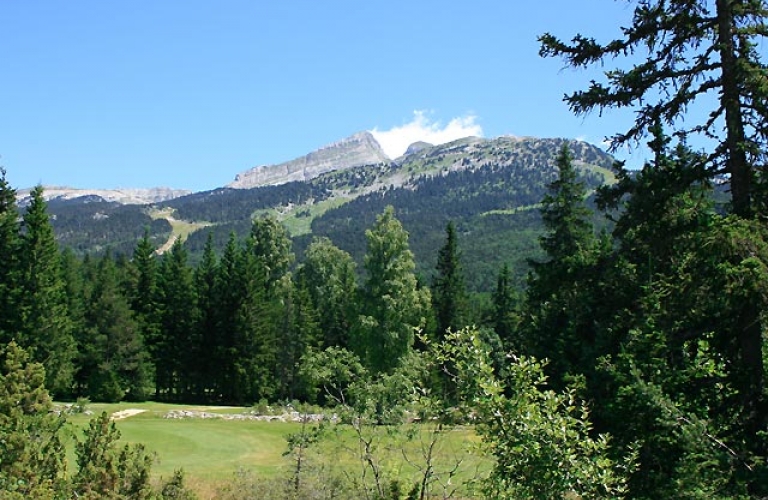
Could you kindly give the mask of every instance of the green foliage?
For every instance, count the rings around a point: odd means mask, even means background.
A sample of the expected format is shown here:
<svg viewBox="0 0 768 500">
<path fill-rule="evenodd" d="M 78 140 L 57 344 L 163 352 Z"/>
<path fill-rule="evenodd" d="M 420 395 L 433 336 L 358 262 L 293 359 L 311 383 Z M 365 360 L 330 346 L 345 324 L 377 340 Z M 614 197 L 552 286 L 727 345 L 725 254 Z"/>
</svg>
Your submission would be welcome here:
<svg viewBox="0 0 768 500">
<path fill-rule="evenodd" d="M 0 268 L 0 342 L 6 343 L 11 341 L 13 336 L 18 333 L 20 319 L 17 310 L 17 303 L 21 290 L 19 286 L 20 272 L 19 260 L 20 256 L 19 249 L 20 242 L 19 235 L 18 211 L 16 205 L 16 192 L 7 182 L 5 169 L 0 166 L 0 253 L 3 257 L 3 264 Z"/>
<path fill-rule="evenodd" d="M 408 234 L 394 215 L 394 208 L 388 207 L 379 217 L 376 223 L 366 234 L 368 249 L 365 259 L 366 278 L 361 292 L 360 313 L 353 331 L 355 336 L 351 345 L 372 372 L 391 372 L 414 343 L 414 329 L 424 326 L 429 308 L 429 291 L 418 287 L 414 271 L 415 265 L 412 254 L 408 246 Z"/>
<path fill-rule="evenodd" d="M 21 236 L 21 245 L 19 251 L 20 273 L 18 309 L 20 320 L 17 340 L 21 346 L 29 350 L 34 359 L 46 364 L 46 386 L 55 394 L 70 394 L 74 372 L 75 345 L 72 333 L 72 326 L 67 308 L 66 289 L 61 273 L 60 257 L 44 200 L 42 186 L 37 186 L 31 193 L 31 201 L 23 217 L 24 230 Z"/>
<path fill-rule="evenodd" d="M 85 433 L 85 439 L 76 445 L 78 471 L 72 478 L 74 493 L 79 498 L 134 498 L 138 499 L 149 498 L 151 493 L 148 475 L 152 457 L 147 456 L 140 445 L 132 448 L 127 446 L 119 451 L 116 444 L 121 435 L 105 411 L 100 417 L 93 419 Z"/>
<path fill-rule="evenodd" d="M 1 366 L 0 377 L 0 498 L 9 499 L 38 498 L 42 499 L 67 498 L 65 477 L 64 450 L 60 436 L 60 432 L 65 420 L 51 412 L 52 404 L 44 385 L 45 373 L 41 365 L 30 361 L 28 354 L 12 341 L 0 353 Z"/>
<path fill-rule="evenodd" d="M 505 264 L 498 276 L 496 288 L 491 297 L 492 307 L 490 322 L 496 334 L 502 342 L 506 352 L 512 351 L 519 352 L 524 348 L 524 343 L 522 339 L 517 338 L 519 319 L 517 310 L 519 299 L 511 281 L 509 267 Z"/>
<path fill-rule="evenodd" d="M 456 330 L 466 326 L 468 308 L 464 278 L 460 252 L 459 252 L 455 225 L 451 221 L 446 228 L 446 238 L 445 245 L 439 250 L 435 276 L 432 285 L 432 302 L 437 321 L 437 332 L 438 338 L 442 338 L 449 329 Z"/>
<path fill-rule="evenodd" d="M 184 472 L 181 470 L 176 470 L 170 479 L 162 484 L 158 498 L 158 500 L 197 500 L 198 497 L 184 486 Z"/>
<path fill-rule="evenodd" d="M 729 173 L 734 213 L 740 216 L 750 217 L 763 202 L 752 199 L 761 188 L 756 166 L 764 164 L 767 138 L 764 125 L 768 116 L 765 102 L 768 91 L 764 76 L 765 65 L 758 47 L 765 35 L 768 9 L 763 1 L 720 1 L 713 2 L 641 0 L 636 2 L 631 25 L 622 29 L 622 37 L 603 45 L 584 35 L 576 35 L 570 45 L 549 34 L 541 36 L 540 55 L 561 57 L 572 67 L 586 67 L 631 54 L 632 58 L 628 68 L 610 69 L 605 72 L 605 83 L 593 80 L 587 90 L 574 92 L 565 98 L 573 111 L 580 114 L 596 109 L 631 107 L 636 109 L 634 124 L 625 132 L 612 137 L 613 147 L 639 140 L 656 124 L 665 123 L 679 127 L 676 136 L 701 135 L 718 143 L 706 160 L 708 177 Z M 712 109 L 699 120 L 686 120 L 688 109 L 702 103 Z"/>
<path fill-rule="evenodd" d="M 181 241 L 177 240 L 162 262 L 159 274 L 158 292 L 159 296 L 158 304 L 161 330 L 162 335 L 152 347 L 156 375 L 157 397 L 168 400 L 179 400 L 195 393 L 193 374 L 195 361 L 198 354 L 199 344 L 196 327 L 197 314 L 195 291 L 192 271 L 187 262 L 188 254 Z"/>
<path fill-rule="evenodd" d="M 627 476 L 635 467 L 635 456 L 630 448 L 619 460 L 613 457 L 609 436 L 602 434 L 595 436 L 586 405 L 578 402 L 573 390 L 557 393 L 544 387 L 546 381 L 542 364 L 532 358 L 512 356 L 506 368 L 506 378 L 500 379 L 496 376 L 484 346 L 471 328 L 449 334 L 445 341 L 433 346 L 433 354 L 440 362 L 450 361 L 456 369 L 457 383 L 465 411 L 476 419 L 478 432 L 495 461 L 494 469 L 486 483 L 486 494 L 493 498 L 559 499 L 571 496 L 575 498 L 623 498 L 627 491 Z"/>
<path fill-rule="evenodd" d="M 339 249 L 328 238 L 318 238 L 312 242 L 305 252 L 304 262 L 297 272 L 300 281 L 306 288 L 318 316 L 319 327 L 323 337 L 321 343 L 323 347 L 337 346 L 342 347 L 349 347 L 349 331 L 354 311 L 351 303 L 357 292 L 357 281 L 354 262 L 349 254 Z"/>
<path fill-rule="evenodd" d="M 118 281 L 117 270 L 112 258 L 108 255 L 100 261 L 95 279 L 94 288 L 90 299 L 91 307 L 88 317 L 88 334 L 81 347 L 81 372 L 86 372 L 89 398 L 96 401 L 119 401 L 125 398 L 136 401 L 146 400 L 151 387 L 151 370 L 149 357 L 137 322 Z"/>
</svg>

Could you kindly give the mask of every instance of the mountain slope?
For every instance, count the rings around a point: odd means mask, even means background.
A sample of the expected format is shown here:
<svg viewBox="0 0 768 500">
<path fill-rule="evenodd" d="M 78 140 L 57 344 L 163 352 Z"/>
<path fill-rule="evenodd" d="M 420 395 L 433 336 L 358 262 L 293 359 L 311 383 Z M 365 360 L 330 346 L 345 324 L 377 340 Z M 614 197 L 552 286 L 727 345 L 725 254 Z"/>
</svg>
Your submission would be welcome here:
<svg viewBox="0 0 768 500">
<path fill-rule="evenodd" d="M 161 244 L 171 235 L 171 227 L 166 220 L 152 220 L 150 216 L 160 210 L 192 228 L 205 228 L 189 233 L 186 243 L 193 258 L 201 253 L 208 233 L 213 234 L 215 245 L 222 249 L 232 230 L 243 237 L 249 230 L 253 217 L 269 213 L 279 217 L 294 238 L 294 250 L 300 262 L 304 249 L 313 236 L 327 236 L 361 263 L 365 250 L 365 232 L 386 205 L 394 205 L 397 215 L 408 231 L 420 274 L 429 282 L 438 250 L 443 241 L 445 225 L 451 220 L 456 224 L 470 288 L 479 291 L 489 291 L 503 262 L 511 265 L 521 284 L 527 271 L 526 259 L 537 256 L 541 223 L 537 206 L 546 191 L 546 186 L 556 175 L 554 160 L 565 139 L 551 139 L 501 137 L 493 139 L 468 138 L 437 146 L 420 144 L 398 160 L 332 170 L 307 181 L 294 181 L 248 189 L 223 188 L 188 195 L 149 206 L 117 206 L 100 203 L 75 205 L 69 201 L 60 208 L 51 206 L 56 234 L 62 244 L 83 253 L 102 250 L 112 242 L 113 251 L 128 253 L 143 232 L 143 225 L 150 226 L 151 236 Z M 595 146 L 577 141 L 568 141 L 581 177 L 590 189 L 613 179 L 609 169 L 614 159 Z M 126 224 L 129 219 L 142 226 L 132 227 Z"/>
<path fill-rule="evenodd" d="M 368 132 L 361 132 L 342 140 L 331 144 L 297 159 L 275 165 L 255 167 L 245 172 L 238 174 L 233 182 L 226 187 L 244 189 L 268 185 L 276 185 L 296 181 L 306 181 L 333 170 L 341 170 L 359 166 L 390 161 L 373 136 Z"/>
</svg>

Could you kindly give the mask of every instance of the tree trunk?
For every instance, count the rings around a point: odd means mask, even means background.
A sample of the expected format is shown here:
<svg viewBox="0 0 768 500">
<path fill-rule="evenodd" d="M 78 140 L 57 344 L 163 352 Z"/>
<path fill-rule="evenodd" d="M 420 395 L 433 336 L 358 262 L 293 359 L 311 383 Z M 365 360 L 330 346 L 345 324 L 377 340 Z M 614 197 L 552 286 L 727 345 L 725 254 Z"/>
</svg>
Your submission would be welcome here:
<svg viewBox="0 0 768 500">
<path fill-rule="evenodd" d="M 726 134 L 725 140 L 726 156 L 725 171 L 730 175 L 731 193 L 734 214 L 744 218 L 752 217 L 751 197 L 752 169 L 748 163 L 745 148 L 745 136 L 740 98 L 737 52 L 734 41 L 735 21 L 733 15 L 732 0 L 716 0 L 718 26 L 717 41 L 722 67 L 722 91 L 720 99 L 724 111 Z"/>
</svg>

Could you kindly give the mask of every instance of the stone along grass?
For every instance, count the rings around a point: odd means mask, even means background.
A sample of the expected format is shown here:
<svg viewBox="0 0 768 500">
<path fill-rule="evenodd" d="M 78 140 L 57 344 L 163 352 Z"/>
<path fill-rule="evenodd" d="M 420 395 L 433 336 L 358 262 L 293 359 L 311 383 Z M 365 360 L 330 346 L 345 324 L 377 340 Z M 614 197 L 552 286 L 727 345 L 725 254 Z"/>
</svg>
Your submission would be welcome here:
<svg viewBox="0 0 768 500">
<path fill-rule="evenodd" d="M 232 481 L 238 471 L 246 470 L 258 476 L 272 478 L 291 475 L 292 465 L 291 458 L 284 455 L 288 448 L 286 438 L 289 434 L 301 432 L 301 424 L 293 422 L 242 420 L 219 418 L 199 418 L 200 414 L 230 416 L 249 414 L 251 408 L 209 407 L 152 403 L 122 403 L 118 404 L 88 404 L 87 410 L 93 414 L 72 414 L 68 419 L 74 433 L 79 433 L 87 424 L 90 419 L 104 411 L 119 418 L 115 421 L 124 443 L 143 443 L 150 453 L 157 454 L 152 476 L 169 478 L 176 469 L 184 469 L 187 484 L 207 499 L 218 487 Z M 362 463 L 353 455 L 356 448 L 356 438 L 350 426 L 340 426 L 310 452 L 310 460 L 331 467 L 342 468 L 352 477 L 357 476 Z M 460 429 L 446 434 L 437 448 L 441 456 L 437 459 L 449 464 L 461 461 L 461 473 L 458 479 L 473 477 L 478 469 L 487 469 L 487 461 L 471 455 L 469 449 L 476 438 L 472 430 Z M 403 459 L 403 448 L 412 461 L 418 462 L 428 434 L 404 444 L 390 432 L 372 428 L 370 432 L 379 434 L 379 454 L 395 474 L 406 478 L 416 470 Z M 170 414 L 178 415 L 183 412 L 193 412 L 194 418 L 165 418 Z M 70 471 L 74 465 L 74 439 L 69 444 Z"/>
</svg>

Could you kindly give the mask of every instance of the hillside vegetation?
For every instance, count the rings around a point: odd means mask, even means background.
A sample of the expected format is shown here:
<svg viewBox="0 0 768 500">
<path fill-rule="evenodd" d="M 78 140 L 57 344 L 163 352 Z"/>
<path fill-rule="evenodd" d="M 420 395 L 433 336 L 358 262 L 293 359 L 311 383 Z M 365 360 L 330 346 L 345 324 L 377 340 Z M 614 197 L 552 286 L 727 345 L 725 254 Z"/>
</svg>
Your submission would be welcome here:
<svg viewBox="0 0 768 500">
<path fill-rule="evenodd" d="M 181 236 L 194 262 L 200 258 L 209 232 L 217 250 L 222 251 L 231 233 L 243 236 L 250 230 L 252 217 L 273 215 L 284 224 L 293 240 L 299 263 L 303 258 L 303 252 L 313 237 L 327 237 L 362 263 L 364 231 L 385 206 L 392 205 L 410 236 L 419 274 L 430 280 L 435 264 L 434 259 L 447 221 L 454 221 L 461 236 L 470 290 L 488 292 L 492 289 L 498 269 L 504 262 L 510 265 L 517 285 L 522 286 L 528 271 L 527 260 L 539 257 L 536 240 L 542 231 L 537 207 L 555 173 L 554 156 L 565 140 L 502 137 L 491 140 L 468 138 L 437 146 L 427 145 L 396 161 L 329 172 L 310 180 L 248 189 L 223 188 L 192 194 L 150 206 L 121 206 L 100 202 L 79 204 L 75 201 L 50 204 L 58 243 L 80 254 L 104 252 L 108 247 L 113 253 L 128 255 L 142 236 L 145 227 L 158 247 Z M 597 147 L 577 141 L 569 141 L 582 178 L 590 190 L 615 180 L 610 170 L 613 159 Z M 129 217 L 133 225 L 128 227 L 123 221 Z"/>
</svg>

